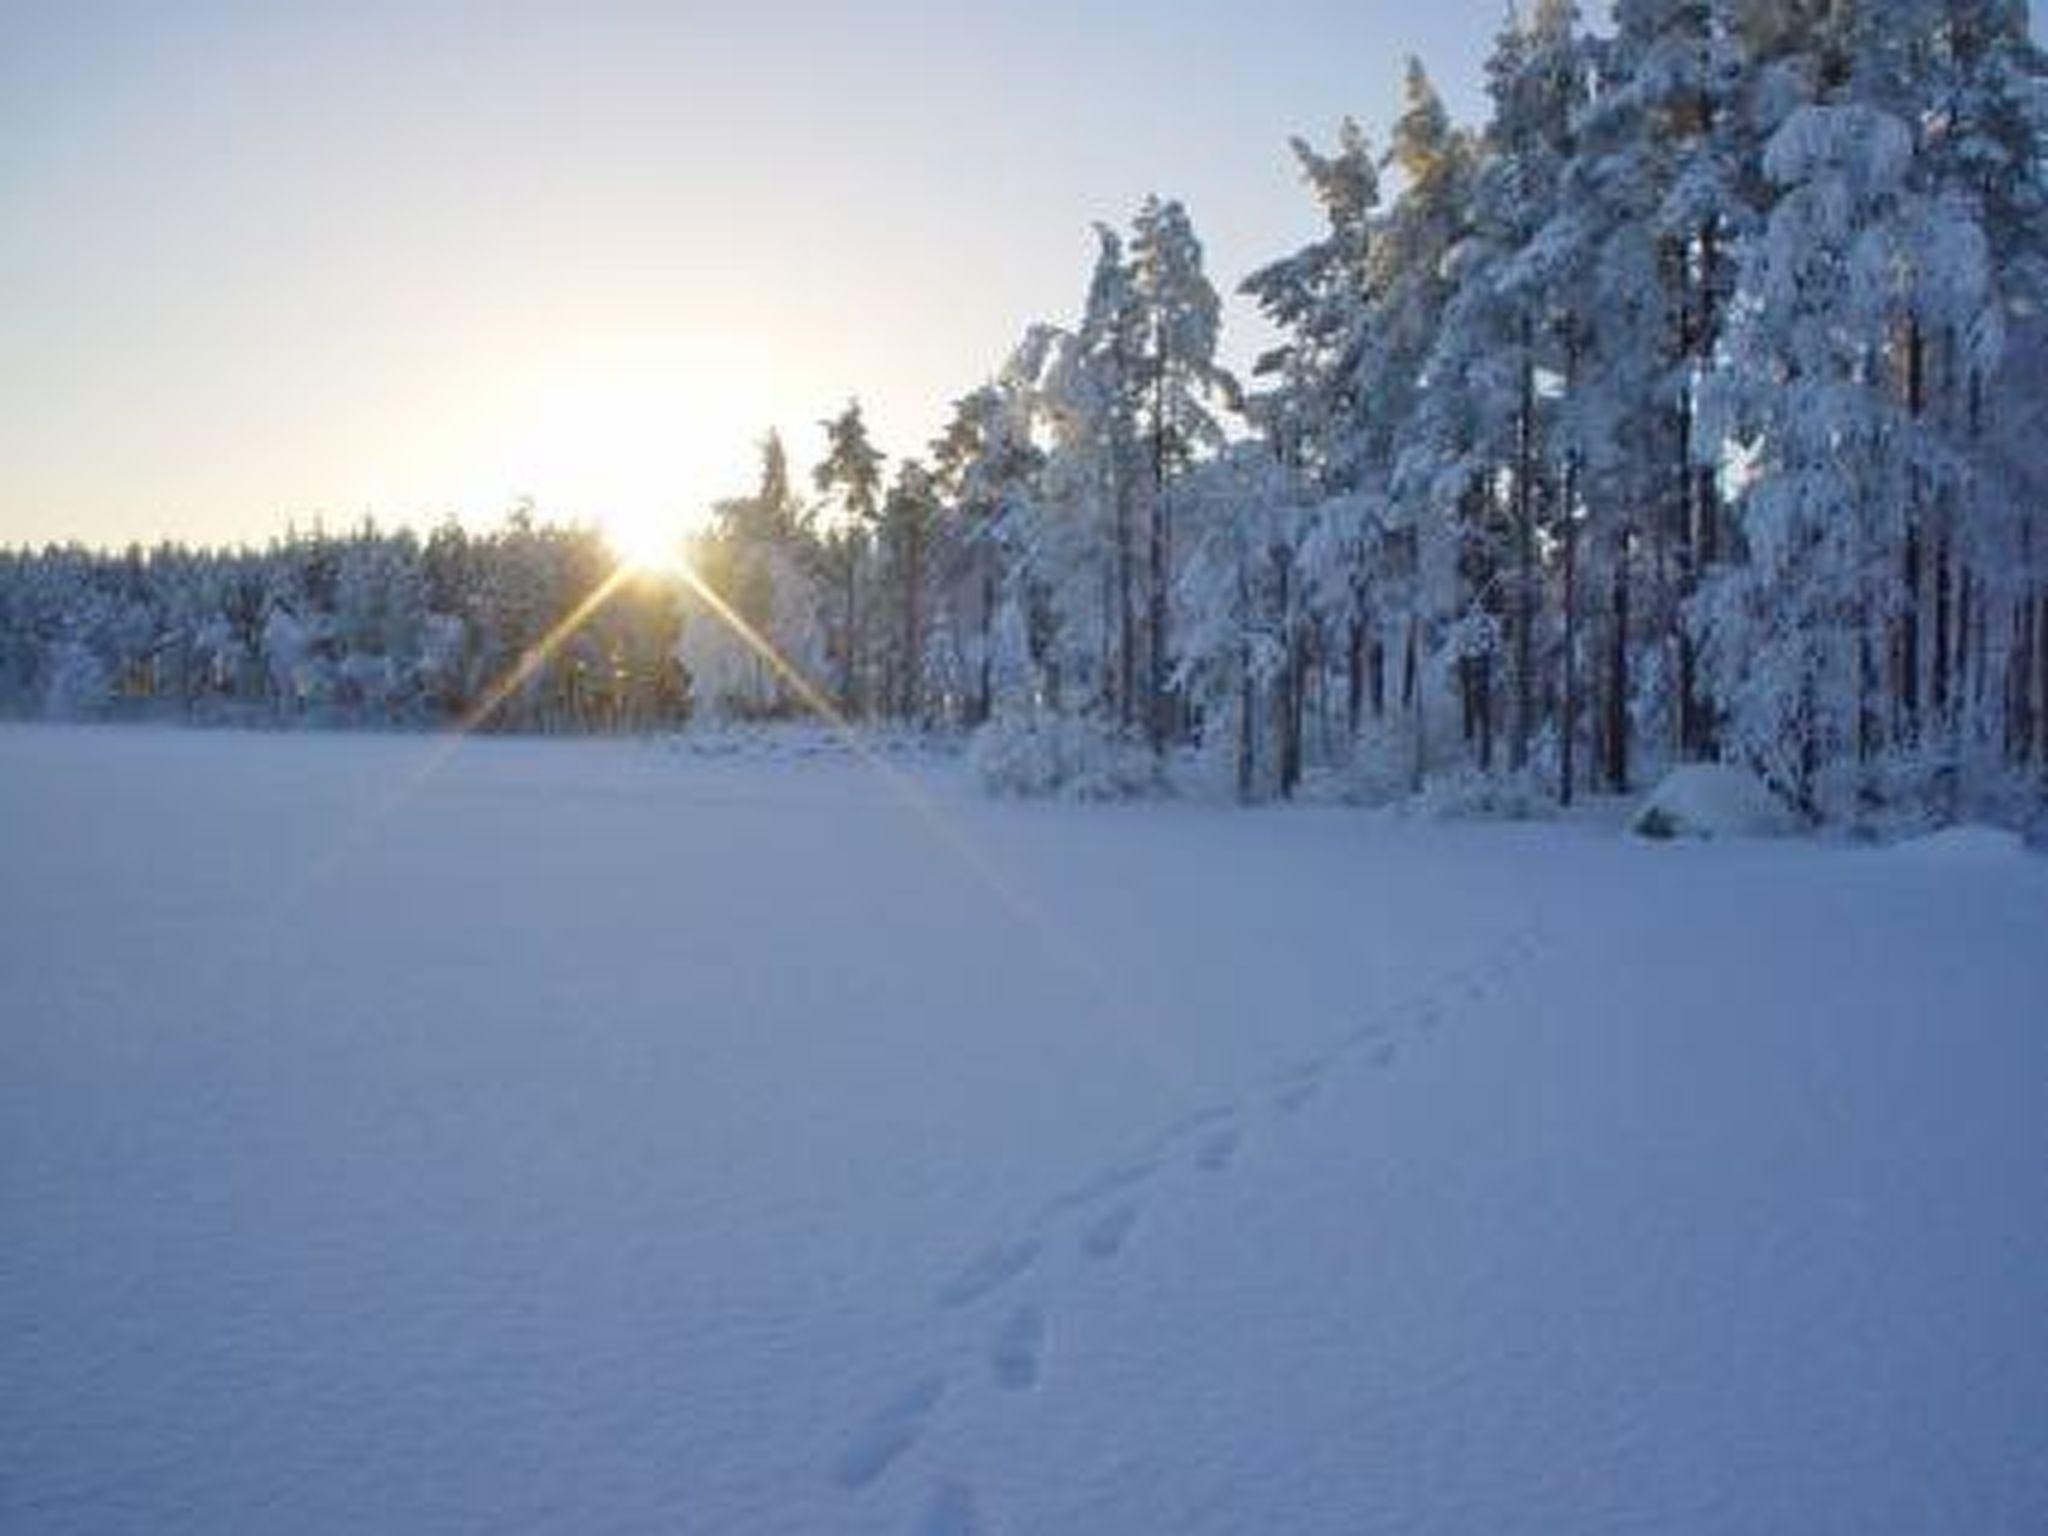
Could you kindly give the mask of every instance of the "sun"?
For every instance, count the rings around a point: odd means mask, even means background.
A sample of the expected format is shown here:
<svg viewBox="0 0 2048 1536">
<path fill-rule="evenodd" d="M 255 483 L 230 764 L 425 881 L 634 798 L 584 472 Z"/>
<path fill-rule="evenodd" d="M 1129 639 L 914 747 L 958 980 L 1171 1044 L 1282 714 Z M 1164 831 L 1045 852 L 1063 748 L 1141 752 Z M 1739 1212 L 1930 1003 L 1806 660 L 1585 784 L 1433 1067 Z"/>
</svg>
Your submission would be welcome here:
<svg viewBox="0 0 2048 1536">
<path fill-rule="evenodd" d="M 672 513 L 663 513 L 648 507 L 611 508 L 600 516 L 600 528 L 606 543 L 622 565 L 635 571 L 658 572 L 673 569 L 682 558 L 683 533 L 682 520 Z"/>
</svg>

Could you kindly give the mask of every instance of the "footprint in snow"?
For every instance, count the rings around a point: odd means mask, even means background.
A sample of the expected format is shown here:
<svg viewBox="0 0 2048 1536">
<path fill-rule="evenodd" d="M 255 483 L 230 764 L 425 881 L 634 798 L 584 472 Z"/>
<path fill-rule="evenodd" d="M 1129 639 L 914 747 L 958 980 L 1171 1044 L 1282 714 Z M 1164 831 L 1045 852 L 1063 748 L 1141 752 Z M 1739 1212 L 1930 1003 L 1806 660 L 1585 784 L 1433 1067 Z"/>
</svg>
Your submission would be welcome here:
<svg viewBox="0 0 2048 1536">
<path fill-rule="evenodd" d="M 1006 1391 L 1022 1391 L 1035 1386 L 1039 1380 L 1046 1329 L 1045 1315 L 1039 1307 L 1027 1305 L 1016 1309 L 997 1331 L 989 1353 L 989 1362 L 996 1383 Z"/>
<path fill-rule="evenodd" d="M 916 1442 L 945 1391 L 944 1379 L 934 1376 L 917 1381 L 874 1413 L 849 1441 L 835 1465 L 835 1479 L 848 1490 L 860 1490 L 875 1481 L 890 1465 Z"/>
<path fill-rule="evenodd" d="M 1282 1113 L 1291 1115 L 1299 1111 L 1313 1098 L 1320 1088 L 1320 1081 L 1316 1077 L 1296 1081 L 1276 1092 L 1273 1103 Z"/>
<path fill-rule="evenodd" d="M 1386 1024 L 1376 1019 L 1361 1024 L 1352 1030 L 1346 1038 L 1348 1044 L 1353 1046 L 1368 1045 L 1387 1038 L 1390 1032 Z"/>
<path fill-rule="evenodd" d="M 1197 1166 L 1207 1172 L 1218 1172 L 1228 1168 L 1235 1159 L 1241 1143 L 1241 1133 L 1234 1127 L 1226 1127 L 1205 1139 L 1196 1155 Z"/>
<path fill-rule="evenodd" d="M 1087 1205 L 1107 1196 L 1135 1186 L 1150 1177 L 1157 1167 L 1156 1161 L 1142 1160 L 1136 1162 L 1114 1165 L 1101 1171 L 1052 1199 L 1045 1208 L 1047 1215 L 1057 1214 Z"/>
<path fill-rule="evenodd" d="M 1038 1257 L 1042 1245 L 1034 1237 L 993 1246 L 977 1256 L 939 1290 L 936 1298 L 938 1305 L 950 1309 L 965 1306 L 998 1289 L 1029 1269 Z"/>
<path fill-rule="evenodd" d="M 1137 1221 L 1139 1213 L 1136 1204 L 1125 1204 L 1112 1209 L 1095 1220 L 1083 1231 L 1080 1248 L 1088 1258 L 1107 1261 L 1120 1253 Z"/>
<path fill-rule="evenodd" d="M 1380 1043 L 1372 1049 L 1369 1059 L 1373 1068 L 1383 1070 L 1391 1066 L 1397 1055 L 1396 1043 L 1390 1040 Z"/>
<path fill-rule="evenodd" d="M 1190 1113 L 1169 1124 L 1159 1136 L 1160 1143 L 1170 1143 L 1228 1120 L 1235 1114 L 1235 1106 L 1230 1104 L 1216 1104 Z"/>
<path fill-rule="evenodd" d="M 1443 1021 L 1443 1012 L 1440 1004 L 1433 1001 L 1423 1004 L 1416 1010 L 1415 1023 L 1417 1029 L 1425 1033 L 1432 1033 L 1439 1029 Z"/>
<path fill-rule="evenodd" d="M 963 1483 L 947 1482 L 937 1486 L 915 1530 L 917 1536 L 972 1536 L 981 1529 L 975 1502 L 970 1489 Z"/>
</svg>

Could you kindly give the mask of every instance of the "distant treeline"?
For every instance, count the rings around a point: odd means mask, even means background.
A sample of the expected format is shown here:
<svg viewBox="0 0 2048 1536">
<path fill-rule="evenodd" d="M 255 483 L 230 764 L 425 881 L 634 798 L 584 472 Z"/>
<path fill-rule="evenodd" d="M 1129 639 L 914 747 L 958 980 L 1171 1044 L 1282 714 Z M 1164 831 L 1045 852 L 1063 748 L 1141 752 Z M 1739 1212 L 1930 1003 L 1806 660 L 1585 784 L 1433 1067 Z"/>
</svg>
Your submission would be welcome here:
<svg viewBox="0 0 2048 1536">
<path fill-rule="evenodd" d="M 326 725 L 433 726 L 463 721 L 489 702 L 482 728 L 546 731 L 631 731 L 679 722 L 688 708 L 685 678 L 675 654 L 679 620 L 673 590 L 656 582 L 628 581 L 536 662 L 515 688 L 498 695 L 529 655 L 611 575 L 616 562 L 594 531 L 541 526 L 519 512 L 498 531 L 475 536 L 450 523 L 423 541 L 409 532 L 297 533 L 264 550 L 195 550 L 172 544 L 108 555 L 70 547 L 0 554 L 0 706 L 16 714 Z"/>
</svg>

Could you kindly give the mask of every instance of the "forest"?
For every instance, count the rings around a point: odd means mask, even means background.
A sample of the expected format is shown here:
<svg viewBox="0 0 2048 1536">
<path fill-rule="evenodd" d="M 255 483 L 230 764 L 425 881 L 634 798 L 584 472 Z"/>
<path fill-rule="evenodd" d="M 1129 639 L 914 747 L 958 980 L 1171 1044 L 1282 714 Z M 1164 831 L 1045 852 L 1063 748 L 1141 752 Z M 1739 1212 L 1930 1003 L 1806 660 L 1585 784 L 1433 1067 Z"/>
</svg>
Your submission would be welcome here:
<svg viewBox="0 0 2048 1536">
<path fill-rule="evenodd" d="M 775 433 L 761 443 L 759 483 L 704 513 L 684 577 L 654 568 L 622 577 L 599 532 L 519 508 L 496 530 L 296 530 L 267 548 L 0 551 L 0 708 L 22 715 L 604 733 L 797 714 L 825 701 L 847 721 L 966 733 L 998 784 L 1071 793 L 1138 793 L 1193 774 L 1248 802 L 1320 787 L 1368 801 L 1426 793 L 1510 811 L 1633 789 L 1680 762 L 1742 763 L 1814 821 L 2041 817 L 2048 791 L 2048 66 L 2014 0 L 1620 0 L 1603 32 L 1566 0 L 1535 0 L 1495 41 L 1484 124 L 1455 123 L 1419 63 L 1380 141 L 1347 120 L 1327 143 L 1291 145 L 1322 233 L 1241 279 L 1278 339 L 1244 379 L 1218 360 L 1222 304 L 1186 209 L 1149 198 L 1123 227 L 1102 227 L 1076 321 L 1036 325 L 912 457 L 877 446 L 855 401 L 830 420 L 820 462 L 794 467 Z"/>
</svg>

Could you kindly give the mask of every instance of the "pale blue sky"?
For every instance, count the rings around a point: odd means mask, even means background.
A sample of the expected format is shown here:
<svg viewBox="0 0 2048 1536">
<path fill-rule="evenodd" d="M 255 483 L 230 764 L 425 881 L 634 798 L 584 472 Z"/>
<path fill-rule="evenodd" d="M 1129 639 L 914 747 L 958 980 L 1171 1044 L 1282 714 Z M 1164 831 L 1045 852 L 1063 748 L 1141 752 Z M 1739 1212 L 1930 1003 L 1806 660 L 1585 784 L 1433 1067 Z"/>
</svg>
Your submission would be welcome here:
<svg viewBox="0 0 2048 1536">
<path fill-rule="evenodd" d="M 1187 201 L 1221 288 L 1314 230 L 1284 140 L 1299 131 L 1321 140 L 1348 111 L 1377 135 L 1395 110 L 1404 54 L 1420 52 L 1461 114 L 1477 111 L 1479 63 L 1506 7 L 1494 0 L 1289 0 L 985 3 L 527 4 L 0 4 L 0 541 L 263 540 L 290 519 L 429 521 L 449 510 L 486 522 L 524 493 L 553 516 L 686 515 L 750 479 L 754 439 L 777 423 L 805 453 L 811 424 L 857 391 L 890 453 L 919 452 L 951 400 L 989 374 L 1028 322 L 1071 317 L 1088 276 L 1092 219 L 1122 220 L 1150 190 Z"/>
</svg>

